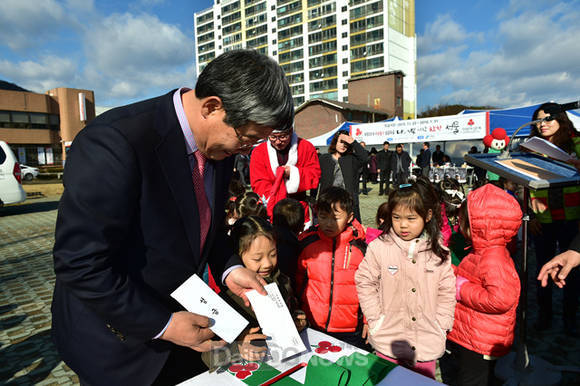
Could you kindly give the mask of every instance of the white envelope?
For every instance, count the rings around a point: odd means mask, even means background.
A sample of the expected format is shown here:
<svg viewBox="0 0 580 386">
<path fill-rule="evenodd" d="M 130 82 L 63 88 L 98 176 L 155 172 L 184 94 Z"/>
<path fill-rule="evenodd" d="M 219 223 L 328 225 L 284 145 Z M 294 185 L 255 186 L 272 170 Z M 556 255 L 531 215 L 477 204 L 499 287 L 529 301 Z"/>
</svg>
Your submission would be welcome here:
<svg viewBox="0 0 580 386">
<path fill-rule="evenodd" d="M 267 335 L 270 339 L 266 340 L 272 361 L 276 362 L 306 350 L 306 348 L 297 330 L 292 317 L 276 283 L 271 283 L 264 287 L 269 294 L 266 296 L 260 295 L 257 291 L 253 290 L 246 293 L 264 335 Z"/>
<path fill-rule="evenodd" d="M 187 311 L 201 315 L 206 316 L 210 319 L 210 330 L 228 343 L 232 343 L 244 329 L 248 325 L 248 321 L 218 295 L 201 279 L 195 273 L 170 295 L 179 302 Z"/>
</svg>

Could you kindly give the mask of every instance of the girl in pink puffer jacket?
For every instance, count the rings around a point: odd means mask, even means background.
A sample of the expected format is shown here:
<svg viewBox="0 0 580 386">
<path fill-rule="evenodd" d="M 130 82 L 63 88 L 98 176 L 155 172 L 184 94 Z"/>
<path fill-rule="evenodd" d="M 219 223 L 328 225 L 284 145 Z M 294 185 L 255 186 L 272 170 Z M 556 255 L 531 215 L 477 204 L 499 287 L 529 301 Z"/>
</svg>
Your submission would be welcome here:
<svg viewBox="0 0 580 386">
<path fill-rule="evenodd" d="M 383 233 L 368 245 L 366 254 L 355 275 L 355 280 L 361 308 L 368 322 L 369 332 L 368 338 L 378 356 L 405 366 L 424 375 L 435 378 L 435 361 L 444 354 L 446 334 L 452 328 L 455 303 L 455 277 L 452 270 L 448 251 L 440 242 L 439 208 L 434 209 L 430 188 L 420 181 L 402 185 L 389 196 L 387 215 L 380 227 Z"/>
</svg>

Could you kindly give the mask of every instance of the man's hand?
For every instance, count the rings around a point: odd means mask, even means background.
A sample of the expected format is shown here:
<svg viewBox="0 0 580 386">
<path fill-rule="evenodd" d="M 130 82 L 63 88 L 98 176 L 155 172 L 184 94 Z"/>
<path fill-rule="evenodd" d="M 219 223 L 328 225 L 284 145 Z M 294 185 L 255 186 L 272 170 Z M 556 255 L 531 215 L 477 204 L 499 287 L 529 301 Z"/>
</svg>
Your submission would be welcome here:
<svg viewBox="0 0 580 386">
<path fill-rule="evenodd" d="M 243 267 L 239 267 L 230 272 L 225 279 L 225 283 L 232 292 L 243 299 L 246 306 L 250 306 L 250 303 L 245 293 L 246 292 L 253 289 L 257 290 L 261 295 L 267 295 L 267 293 L 263 287 L 267 284 L 263 278 L 255 272 Z"/>
<path fill-rule="evenodd" d="M 205 352 L 222 347 L 227 343 L 222 340 L 218 341 L 209 340 L 215 335 L 209 328 L 209 320 L 207 317 L 185 311 L 175 312 L 168 327 L 160 338 L 171 342 L 178 345 L 188 347 L 199 352 Z"/>
<path fill-rule="evenodd" d="M 238 345 L 239 352 L 242 358 L 249 361 L 259 361 L 263 359 L 266 354 L 267 347 L 263 346 L 255 346 L 250 343 L 254 340 L 264 340 L 269 338 L 265 335 L 257 333 L 260 331 L 260 327 L 256 327 L 251 329 L 250 329 L 248 333 L 244 336 L 242 342 L 239 342 Z"/>
<path fill-rule="evenodd" d="M 546 287 L 548 283 L 548 276 L 550 276 L 554 282 L 559 288 L 563 288 L 566 284 L 565 280 L 570 271 L 574 268 L 580 265 L 580 253 L 573 250 L 568 250 L 556 256 L 542 267 L 538 276 L 537 279 L 541 281 L 542 287 Z"/>
</svg>

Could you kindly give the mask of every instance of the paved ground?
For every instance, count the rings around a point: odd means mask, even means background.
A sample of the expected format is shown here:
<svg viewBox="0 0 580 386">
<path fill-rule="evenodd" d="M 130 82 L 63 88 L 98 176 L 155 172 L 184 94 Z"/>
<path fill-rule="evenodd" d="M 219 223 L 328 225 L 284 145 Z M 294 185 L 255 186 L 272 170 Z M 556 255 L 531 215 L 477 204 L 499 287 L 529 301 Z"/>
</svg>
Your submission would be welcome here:
<svg viewBox="0 0 580 386">
<path fill-rule="evenodd" d="M 51 251 L 54 240 L 54 227 L 58 196 L 50 196 L 45 198 L 29 200 L 23 205 L 7 207 L 0 210 L 0 384 L 36 384 L 45 385 L 78 383 L 78 378 L 59 358 L 50 339 L 50 305 L 54 280 Z M 557 365 L 580 366 L 580 340 L 563 335 L 560 319 L 556 314 L 553 329 L 541 334 L 528 327 L 529 351 Z M 361 195 L 361 211 L 364 225 L 373 226 L 376 209 L 383 199 L 377 195 L 378 186 L 370 183 L 371 191 L 368 196 Z M 529 309 L 530 320 L 534 321 L 537 311 L 535 304 L 535 280 L 530 272 Z M 580 385 L 580 373 L 565 372 L 563 385 Z M 555 312 L 561 312 L 561 291 L 557 291 Z M 534 258 L 532 250 L 530 255 L 530 271 L 535 270 Z"/>
</svg>

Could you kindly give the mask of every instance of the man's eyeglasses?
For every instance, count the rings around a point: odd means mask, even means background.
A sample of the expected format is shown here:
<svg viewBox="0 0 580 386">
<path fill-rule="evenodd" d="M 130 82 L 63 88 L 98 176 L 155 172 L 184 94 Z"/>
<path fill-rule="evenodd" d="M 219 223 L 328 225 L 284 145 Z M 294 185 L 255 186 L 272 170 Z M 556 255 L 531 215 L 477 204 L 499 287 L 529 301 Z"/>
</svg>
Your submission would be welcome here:
<svg viewBox="0 0 580 386">
<path fill-rule="evenodd" d="M 235 133 L 239 143 L 240 143 L 240 149 L 243 150 L 247 150 L 253 147 L 253 145 L 257 143 L 260 139 L 254 139 L 250 138 L 248 139 L 244 139 L 244 136 L 240 134 L 237 128 L 233 127 Z"/>
<path fill-rule="evenodd" d="M 271 142 L 276 143 L 274 142 L 280 141 L 282 142 L 286 140 L 290 137 L 290 134 L 288 133 L 284 134 L 276 135 L 270 135 L 268 138 Z"/>
</svg>

